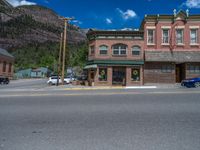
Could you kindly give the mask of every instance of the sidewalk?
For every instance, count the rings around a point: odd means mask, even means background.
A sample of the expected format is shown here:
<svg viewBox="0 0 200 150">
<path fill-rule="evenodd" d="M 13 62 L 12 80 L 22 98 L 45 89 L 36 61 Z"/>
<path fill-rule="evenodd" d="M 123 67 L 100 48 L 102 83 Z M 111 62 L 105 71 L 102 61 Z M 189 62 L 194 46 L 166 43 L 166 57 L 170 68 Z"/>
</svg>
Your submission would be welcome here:
<svg viewBox="0 0 200 150">
<path fill-rule="evenodd" d="M 52 86 L 46 87 L 53 90 L 107 90 L 122 89 L 126 90 L 131 89 L 160 89 L 175 88 L 179 88 L 181 87 L 180 84 L 146 84 L 143 86 L 92 86 L 94 87 L 90 86 L 84 86 L 76 85 L 78 86 L 72 85 L 64 85 L 56 86 Z"/>
</svg>

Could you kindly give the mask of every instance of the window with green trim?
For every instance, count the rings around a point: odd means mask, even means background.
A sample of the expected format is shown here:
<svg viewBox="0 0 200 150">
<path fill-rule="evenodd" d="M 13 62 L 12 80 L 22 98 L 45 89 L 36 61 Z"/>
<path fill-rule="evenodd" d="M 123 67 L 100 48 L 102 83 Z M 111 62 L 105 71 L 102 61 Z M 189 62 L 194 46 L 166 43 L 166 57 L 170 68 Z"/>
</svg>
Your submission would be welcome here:
<svg viewBox="0 0 200 150">
<path fill-rule="evenodd" d="M 99 51 L 100 55 L 107 55 L 108 51 L 108 46 L 104 45 L 102 45 L 99 47 Z"/>
<path fill-rule="evenodd" d="M 132 53 L 133 57 L 135 55 L 140 55 L 141 48 L 138 46 L 133 46 L 132 49 Z"/>
<path fill-rule="evenodd" d="M 107 81 L 107 68 L 99 68 L 99 81 Z"/>
<path fill-rule="evenodd" d="M 112 46 L 113 55 L 126 55 L 127 47 L 127 45 L 123 44 L 117 44 Z"/>
<path fill-rule="evenodd" d="M 140 69 L 138 68 L 134 68 L 133 70 L 132 68 L 132 72 L 131 75 L 132 81 L 140 81 Z"/>
</svg>

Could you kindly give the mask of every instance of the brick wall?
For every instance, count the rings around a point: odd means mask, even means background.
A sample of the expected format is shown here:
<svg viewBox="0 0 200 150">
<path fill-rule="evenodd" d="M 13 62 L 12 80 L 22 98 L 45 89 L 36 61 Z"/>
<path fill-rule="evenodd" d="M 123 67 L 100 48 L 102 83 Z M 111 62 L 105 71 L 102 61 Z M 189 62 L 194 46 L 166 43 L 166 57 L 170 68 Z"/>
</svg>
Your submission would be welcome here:
<svg viewBox="0 0 200 150">
<path fill-rule="evenodd" d="M 186 66 L 186 74 L 185 72 L 186 76 L 186 79 L 191 78 L 193 78 L 200 77 L 200 72 L 198 73 L 191 73 L 189 69 L 189 65 L 193 65 L 198 66 L 200 67 L 200 63 L 187 63 Z"/>
<path fill-rule="evenodd" d="M 11 78 L 13 77 L 14 67 L 13 66 L 14 60 L 12 59 L 6 58 L 8 57 L 0 56 L 0 76 L 5 76 Z M 3 62 L 6 62 L 6 72 L 3 72 Z M 11 68 L 11 72 L 9 72 L 9 66 L 10 62 L 12 64 Z"/>
<path fill-rule="evenodd" d="M 133 67 L 130 66 L 126 67 L 126 86 L 132 86 L 143 85 L 144 80 L 143 75 L 143 66 L 139 66 Z M 97 86 L 112 86 L 112 73 L 113 69 L 110 65 L 109 67 L 104 67 L 107 68 L 107 81 L 99 81 L 99 69 L 98 67 L 96 71 L 94 71 L 95 73 L 94 85 Z M 135 68 L 140 69 L 140 81 L 132 81 L 132 76 L 131 78 L 132 69 Z M 90 80 L 91 76 L 90 78 L 90 72 L 89 75 L 89 81 L 92 81 Z M 103 66 L 102 68 L 104 68 Z"/>
<path fill-rule="evenodd" d="M 163 27 L 167 27 L 169 30 L 169 36 L 171 40 L 171 45 L 174 51 L 195 51 L 199 51 L 200 47 L 200 44 L 196 45 L 191 45 L 190 42 L 190 27 L 194 26 L 198 27 L 198 37 L 200 37 L 200 23 L 198 22 L 191 21 L 185 22 L 181 20 L 178 20 L 173 23 L 170 21 L 161 22 L 155 23 L 149 22 L 145 23 L 144 28 L 144 42 L 145 44 L 144 49 L 147 50 L 157 50 L 155 49 L 162 50 L 168 50 L 170 49 L 170 45 L 168 45 L 162 44 L 162 33 Z M 182 45 L 177 45 L 176 42 L 176 28 L 180 27 L 181 26 L 184 32 L 183 35 L 184 35 L 183 40 L 184 40 L 184 44 Z M 147 42 L 147 32 L 148 28 L 151 28 L 155 30 L 155 44 L 151 45 L 148 45 Z M 200 38 L 198 38 L 198 43 L 200 43 Z"/>
<path fill-rule="evenodd" d="M 127 67 L 126 70 L 126 86 L 132 86 L 143 85 L 144 80 L 143 75 L 143 66 L 139 66 L 141 67 Z M 132 69 L 135 68 L 133 69 L 137 68 L 135 69 L 140 69 L 140 81 L 132 81 L 132 76 L 131 78 L 132 74 Z"/>
<path fill-rule="evenodd" d="M 175 68 L 175 64 L 169 63 L 160 63 L 162 62 L 152 63 L 152 62 L 150 63 L 146 62 L 144 66 L 144 83 L 175 83 L 176 81 Z M 162 70 L 162 66 L 164 65 L 171 65 L 172 69 L 173 69 L 171 73 L 163 73 Z"/>
<path fill-rule="evenodd" d="M 92 59 L 99 60 L 143 60 L 144 52 L 144 41 L 142 40 L 135 40 L 117 39 L 114 40 L 110 39 L 98 39 L 94 41 L 92 41 L 89 43 L 89 47 L 93 45 L 95 46 L 95 54 L 93 55 L 92 56 L 89 52 L 89 60 L 94 60 Z M 128 46 L 127 51 L 127 55 L 125 56 L 113 56 L 112 51 L 112 45 L 116 45 L 114 44 L 124 44 Z M 100 55 L 99 50 L 99 46 L 102 46 L 100 45 L 104 45 L 108 46 L 108 54 L 106 55 Z M 139 56 L 132 56 L 132 47 L 135 46 L 139 46 L 141 48 L 141 52 Z"/>
<path fill-rule="evenodd" d="M 107 68 L 107 81 L 99 81 L 99 68 L 97 68 L 95 75 L 94 85 L 97 86 L 112 86 L 112 67 L 101 67 L 103 68 Z"/>
</svg>

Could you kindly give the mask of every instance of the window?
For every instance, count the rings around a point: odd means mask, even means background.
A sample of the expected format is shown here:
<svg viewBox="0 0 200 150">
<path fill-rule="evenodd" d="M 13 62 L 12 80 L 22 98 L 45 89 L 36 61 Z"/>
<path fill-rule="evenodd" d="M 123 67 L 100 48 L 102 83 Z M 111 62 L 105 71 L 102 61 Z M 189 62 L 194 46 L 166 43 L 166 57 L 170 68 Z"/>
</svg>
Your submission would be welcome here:
<svg viewBox="0 0 200 150">
<path fill-rule="evenodd" d="M 196 65 L 189 65 L 189 73 L 200 73 L 200 66 Z"/>
<path fill-rule="evenodd" d="M 140 81 L 140 69 L 134 69 L 136 68 L 132 69 L 132 76 L 131 74 L 132 81 Z"/>
<path fill-rule="evenodd" d="M 154 44 L 154 38 L 155 30 L 151 29 L 148 29 L 147 32 L 147 37 L 148 35 L 147 39 L 147 43 L 150 44 Z"/>
<path fill-rule="evenodd" d="M 9 63 L 9 68 L 8 72 L 11 73 L 12 69 L 12 63 Z"/>
<path fill-rule="evenodd" d="M 176 43 L 179 44 L 183 44 L 183 29 L 177 29 L 176 32 Z"/>
<path fill-rule="evenodd" d="M 198 42 L 198 29 L 191 29 L 190 34 L 190 43 L 193 44 L 197 44 Z"/>
<path fill-rule="evenodd" d="M 127 45 L 121 44 L 117 44 L 113 46 L 112 47 L 113 51 L 113 55 L 126 55 L 126 53 Z"/>
<path fill-rule="evenodd" d="M 99 51 L 101 55 L 106 55 L 108 52 L 108 46 L 104 45 L 103 45 L 99 47 Z"/>
<path fill-rule="evenodd" d="M 107 81 L 107 68 L 99 68 L 99 81 Z"/>
<path fill-rule="evenodd" d="M 162 72 L 165 73 L 171 73 L 172 71 L 172 66 L 170 65 L 163 65 L 162 68 Z"/>
<path fill-rule="evenodd" d="M 3 63 L 3 72 L 6 72 L 6 65 L 7 65 L 5 61 Z"/>
<path fill-rule="evenodd" d="M 95 54 L 95 46 L 90 46 L 90 54 L 93 55 Z"/>
<path fill-rule="evenodd" d="M 169 29 L 163 29 L 162 32 L 162 43 L 164 44 L 168 44 L 169 42 Z"/>
<path fill-rule="evenodd" d="M 140 55 L 140 52 L 141 50 L 139 46 L 133 46 L 132 49 L 132 55 Z"/>
</svg>

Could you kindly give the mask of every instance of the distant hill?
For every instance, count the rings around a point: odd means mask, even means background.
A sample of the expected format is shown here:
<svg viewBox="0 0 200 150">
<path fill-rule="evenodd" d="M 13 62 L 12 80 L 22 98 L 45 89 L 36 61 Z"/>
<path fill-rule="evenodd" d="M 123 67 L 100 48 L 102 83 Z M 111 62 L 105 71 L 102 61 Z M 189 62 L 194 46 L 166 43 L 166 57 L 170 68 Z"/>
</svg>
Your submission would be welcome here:
<svg viewBox="0 0 200 150">
<path fill-rule="evenodd" d="M 57 63 L 58 58 L 60 35 L 64 28 L 64 22 L 60 19 L 60 16 L 50 9 L 40 6 L 35 5 L 33 6 L 22 6 L 14 8 L 10 5 L 4 0 L 0 0 L 0 48 L 3 48 L 9 50 L 9 52 L 13 54 L 15 58 L 15 70 L 22 69 L 32 67 L 44 67 L 48 66 L 49 68 L 53 69 Z M 67 38 L 69 43 L 68 46 L 68 52 L 66 60 L 67 64 L 71 66 L 83 66 L 86 60 L 87 54 L 86 30 L 79 29 L 79 27 L 73 25 L 69 25 L 68 28 Z"/>
<path fill-rule="evenodd" d="M 43 43 L 48 41 L 55 42 L 59 42 L 60 34 L 63 30 L 64 24 L 59 15 L 58 16 L 55 12 L 50 9 L 40 6 L 35 5 L 29 6 L 22 6 L 14 8 L 15 7 L 8 6 L 4 1 L 0 1 L 0 47 L 7 49 L 12 49 L 17 47 L 21 47 L 27 44 L 35 42 L 38 43 Z M 69 25 L 68 28 L 68 41 L 71 43 L 76 43 L 81 42 L 86 40 L 86 36 L 84 32 L 78 27 L 73 25 Z"/>
</svg>

